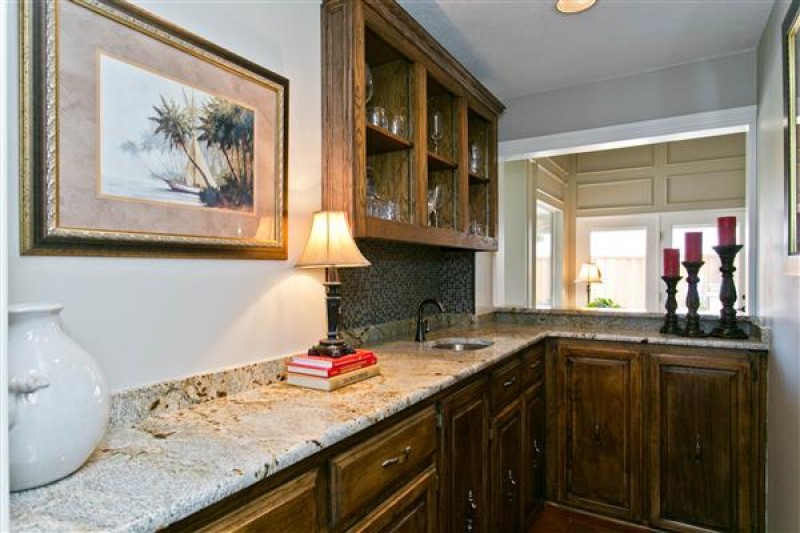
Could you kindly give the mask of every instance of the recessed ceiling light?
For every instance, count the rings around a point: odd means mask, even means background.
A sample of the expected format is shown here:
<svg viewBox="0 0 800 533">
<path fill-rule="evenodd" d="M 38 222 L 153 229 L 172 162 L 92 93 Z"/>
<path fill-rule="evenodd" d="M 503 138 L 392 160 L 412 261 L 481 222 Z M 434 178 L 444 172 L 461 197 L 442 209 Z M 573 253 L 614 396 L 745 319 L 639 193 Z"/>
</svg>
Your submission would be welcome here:
<svg viewBox="0 0 800 533">
<path fill-rule="evenodd" d="M 555 8 L 560 12 L 566 14 L 573 14 L 582 12 L 587 10 L 595 4 L 597 0 L 557 0 Z"/>
</svg>

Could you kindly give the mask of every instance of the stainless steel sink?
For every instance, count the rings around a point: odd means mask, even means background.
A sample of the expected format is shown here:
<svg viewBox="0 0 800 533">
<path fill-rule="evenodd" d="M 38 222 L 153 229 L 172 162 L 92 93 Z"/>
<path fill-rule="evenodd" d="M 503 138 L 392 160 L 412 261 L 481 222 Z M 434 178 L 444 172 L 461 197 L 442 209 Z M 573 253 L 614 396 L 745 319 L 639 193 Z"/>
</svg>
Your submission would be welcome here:
<svg viewBox="0 0 800 533">
<path fill-rule="evenodd" d="M 470 351 L 484 349 L 494 344 L 493 342 L 484 339 L 462 338 L 447 338 L 431 342 L 430 346 L 435 349 L 454 351 Z"/>
</svg>

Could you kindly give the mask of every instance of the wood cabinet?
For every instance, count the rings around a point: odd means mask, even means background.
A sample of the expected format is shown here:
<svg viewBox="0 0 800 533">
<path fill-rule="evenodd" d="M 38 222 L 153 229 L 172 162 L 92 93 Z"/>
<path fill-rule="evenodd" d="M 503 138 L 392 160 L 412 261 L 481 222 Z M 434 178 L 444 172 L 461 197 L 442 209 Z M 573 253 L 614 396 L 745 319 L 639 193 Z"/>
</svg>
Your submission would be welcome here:
<svg viewBox="0 0 800 533">
<path fill-rule="evenodd" d="M 362 443 L 334 456 L 330 462 L 331 491 L 332 495 L 331 518 L 334 525 L 344 522 L 373 505 L 404 480 L 425 465 L 432 463 L 438 440 L 436 413 L 432 406 L 397 424 L 390 429 Z"/>
<path fill-rule="evenodd" d="M 671 531 L 709 532 L 764 531 L 764 519 L 765 353 L 748 351 L 593 342 L 558 341 L 557 347 L 549 352 L 553 365 L 546 380 L 554 387 L 549 413 L 559 421 L 547 441 L 555 445 L 556 456 L 549 461 L 553 471 L 548 473 L 548 491 L 558 503 Z"/>
<path fill-rule="evenodd" d="M 516 532 L 521 530 L 522 509 L 521 504 L 521 483 L 523 468 L 523 437 L 522 404 L 521 399 L 517 399 L 509 405 L 493 418 L 491 431 L 492 445 L 491 457 L 492 519 L 491 531 Z"/>
<path fill-rule="evenodd" d="M 443 419 L 443 438 L 439 466 L 443 481 L 440 495 L 441 531 L 458 532 L 502 531 L 510 533 L 527 530 L 544 501 L 545 479 L 544 443 L 545 439 L 544 378 L 543 344 L 513 355 L 477 380 L 444 398 L 441 403 Z"/>
<path fill-rule="evenodd" d="M 563 345 L 559 351 L 559 395 L 563 404 L 559 419 L 559 436 L 563 450 L 563 459 L 559 475 L 562 501 L 574 506 L 630 520 L 639 519 L 641 432 L 640 353 L 626 349 L 609 349 L 596 345 L 591 347 Z"/>
<path fill-rule="evenodd" d="M 485 532 L 490 531 L 488 527 L 489 511 L 488 459 L 489 453 L 489 408 L 486 378 L 477 381 L 444 399 L 441 404 L 443 427 L 440 467 L 443 489 L 441 496 L 441 531 Z"/>
<path fill-rule="evenodd" d="M 432 465 L 413 480 L 406 486 L 394 494 L 372 512 L 357 525 L 347 531 L 354 533 L 433 533 L 437 532 L 436 485 L 436 470 Z"/>
<path fill-rule="evenodd" d="M 650 473 L 650 523 L 662 529 L 693 531 L 752 531 L 755 523 L 752 480 L 759 462 L 753 460 L 753 448 L 760 441 L 753 438 L 753 411 L 754 399 L 751 363 L 746 356 L 730 353 L 725 355 L 696 357 L 654 353 L 650 359 L 649 383 L 651 394 L 649 419 Z"/>
<path fill-rule="evenodd" d="M 327 531 L 324 519 L 324 498 L 317 469 L 299 475 L 270 491 L 253 496 L 246 491 L 201 514 L 196 515 L 170 527 L 172 531 L 188 531 L 208 533 L 305 533 L 309 531 Z"/>
<path fill-rule="evenodd" d="M 545 500 L 662 530 L 689 532 L 760 532 L 764 530 L 766 354 L 759 352 L 558 339 L 517 352 L 483 372 L 333 446 L 168 528 L 172 531 L 276 531 L 519 532 L 528 530 Z"/>
<path fill-rule="evenodd" d="M 544 387 L 543 382 L 539 381 L 526 391 L 522 400 L 524 430 L 523 447 L 523 473 L 522 481 L 523 495 L 522 499 L 524 523 L 529 525 L 543 506 L 546 496 L 546 461 L 545 448 L 546 436 Z"/>
<path fill-rule="evenodd" d="M 497 250 L 497 117 L 505 107 L 393 0 L 325 0 L 322 9 L 323 101 L 323 208 L 346 211 L 355 236 L 482 250 Z"/>
</svg>

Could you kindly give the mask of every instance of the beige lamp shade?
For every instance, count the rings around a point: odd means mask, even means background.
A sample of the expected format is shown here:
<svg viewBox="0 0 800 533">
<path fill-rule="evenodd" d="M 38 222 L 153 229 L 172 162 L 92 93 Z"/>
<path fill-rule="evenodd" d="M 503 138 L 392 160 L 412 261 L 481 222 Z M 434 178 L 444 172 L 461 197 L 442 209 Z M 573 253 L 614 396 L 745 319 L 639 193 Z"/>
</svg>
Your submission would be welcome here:
<svg viewBox="0 0 800 533">
<path fill-rule="evenodd" d="M 556 8 L 559 12 L 567 14 L 574 14 L 590 9 L 596 2 L 596 0 L 557 0 L 556 4 Z"/>
<path fill-rule="evenodd" d="M 350 232 L 346 217 L 344 212 L 330 211 L 320 211 L 314 213 L 310 235 L 304 250 L 296 264 L 300 268 L 351 267 L 365 267 L 370 265 L 369 261 L 365 259 L 359 250 Z"/>
<path fill-rule="evenodd" d="M 602 275 L 599 269 L 596 264 L 589 262 L 590 263 L 585 263 L 581 266 L 576 282 L 602 283 Z"/>
</svg>

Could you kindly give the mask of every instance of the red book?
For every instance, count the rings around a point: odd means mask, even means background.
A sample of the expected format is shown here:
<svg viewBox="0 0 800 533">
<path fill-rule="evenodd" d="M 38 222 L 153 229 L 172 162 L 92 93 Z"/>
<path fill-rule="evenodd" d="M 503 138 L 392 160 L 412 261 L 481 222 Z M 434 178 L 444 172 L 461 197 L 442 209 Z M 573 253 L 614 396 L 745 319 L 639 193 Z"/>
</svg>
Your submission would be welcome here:
<svg viewBox="0 0 800 533">
<path fill-rule="evenodd" d="M 323 368 L 316 366 L 302 364 L 298 364 L 293 362 L 287 365 L 287 370 L 291 372 L 322 377 L 331 377 L 363 368 L 373 365 L 377 363 L 377 358 L 373 355 L 372 357 L 359 361 L 331 368 Z"/>
<path fill-rule="evenodd" d="M 356 353 L 336 358 L 325 356 L 320 356 L 306 355 L 296 356 L 292 358 L 291 364 L 298 364 L 320 368 L 331 368 L 343 366 L 368 359 L 375 356 L 373 352 L 365 350 L 356 350 Z"/>
</svg>

